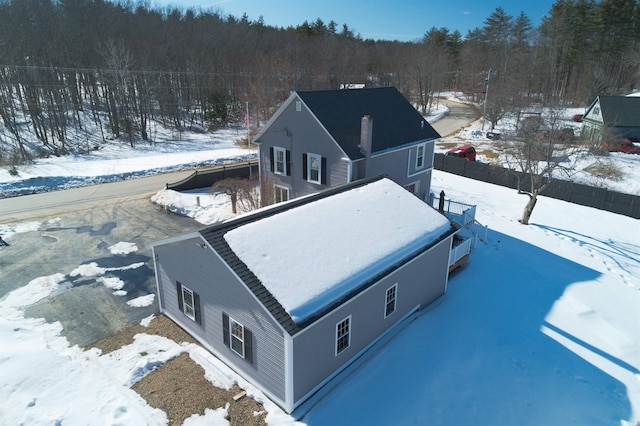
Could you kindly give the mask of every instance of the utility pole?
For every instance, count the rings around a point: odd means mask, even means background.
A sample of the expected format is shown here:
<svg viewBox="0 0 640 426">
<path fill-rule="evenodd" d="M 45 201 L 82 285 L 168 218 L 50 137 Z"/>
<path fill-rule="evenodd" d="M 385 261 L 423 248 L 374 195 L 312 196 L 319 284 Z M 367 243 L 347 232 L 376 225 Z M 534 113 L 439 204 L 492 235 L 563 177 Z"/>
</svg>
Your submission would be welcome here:
<svg viewBox="0 0 640 426">
<path fill-rule="evenodd" d="M 482 131 L 484 131 L 486 119 L 486 114 L 487 100 L 489 88 L 491 69 L 487 72 L 487 76 L 485 80 L 485 92 L 484 107 L 483 118 L 482 127 Z"/>
</svg>

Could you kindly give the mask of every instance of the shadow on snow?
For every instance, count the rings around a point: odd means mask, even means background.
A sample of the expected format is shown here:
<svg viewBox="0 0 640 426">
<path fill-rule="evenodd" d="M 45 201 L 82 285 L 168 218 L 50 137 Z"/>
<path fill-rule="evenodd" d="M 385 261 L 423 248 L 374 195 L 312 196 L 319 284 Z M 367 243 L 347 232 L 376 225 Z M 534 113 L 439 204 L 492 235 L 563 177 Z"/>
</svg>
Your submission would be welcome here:
<svg viewBox="0 0 640 426">
<path fill-rule="evenodd" d="M 450 277 L 448 291 L 442 303 L 422 313 L 364 364 L 355 370 L 302 419 L 311 426 L 322 424 L 414 424 L 447 425 L 455 424 L 508 425 L 574 424 L 587 425 L 619 425 L 621 420 L 631 418 L 631 408 L 624 385 L 544 334 L 541 329 L 546 326 L 545 316 L 569 285 L 599 278 L 598 272 L 506 235 L 490 231 L 488 244 L 477 247 L 468 263 Z M 602 351 L 598 348 L 585 346 L 593 351 Z M 627 366 L 622 360 L 612 360 Z"/>
<path fill-rule="evenodd" d="M 621 269 L 632 275 L 631 266 L 640 267 L 640 245 L 634 245 L 626 243 L 622 243 L 611 240 L 603 240 L 569 230 L 540 225 L 532 225 L 551 233 L 555 234 L 572 241 L 582 247 L 586 247 L 594 256 L 598 255 L 611 262 Z"/>
</svg>

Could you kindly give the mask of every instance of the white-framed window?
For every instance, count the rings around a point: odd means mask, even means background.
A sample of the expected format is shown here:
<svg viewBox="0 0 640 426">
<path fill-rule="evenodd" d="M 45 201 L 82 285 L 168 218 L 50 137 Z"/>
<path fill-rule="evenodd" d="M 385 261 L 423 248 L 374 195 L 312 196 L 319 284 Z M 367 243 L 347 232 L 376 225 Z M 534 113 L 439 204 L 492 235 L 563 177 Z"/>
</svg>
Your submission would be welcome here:
<svg viewBox="0 0 640 426">
<path fill-rule="evenodd" d="M 193 291 L 186 287 L 187 286 L 181 285 L 182 301 L 182 309 L 184 314 L 191 319 L 195 321 L 196 318 L 195 313 L 195 300 Z"/>
<path fill-rule="evenodd" d="M 273 147 L 274 157 L 274 173 L 283 175 L 287 175 L 287 168 L 286 149 L 278 147 Z"/>
<path fill-rule="evenodd" d="M 320 184 L 322 179 L 321 172 L 322 157 L 316 154 L 308 153 L 307 156 L 307 168 L 308 172 L 307 179 L 309 182 L 316 183 Z"/>
<path fill-rule="evenodd" d="M 233 351 L 243 358 L 245 357 L 245 339 L 244 326 L 231 318 L 229 318 L 230 338 L 230 346 Z"/>
<path fill-rule="evenodd" d="M 222 314 L 222 332 L 224 345 L 246 361 L 253 364 L 254 350 L 253 333 L 242 324 L 232 318 L 224 312 Z"/>
<path fill-rule="evenodd" d="M 350 327 L 351 319 L 351 315 L 336 324 L 336 356 L 346 349 L 350 346 L 351 326 Z"/>
<path fill-rule="evenodd" d="M 200 305 L 200 299 L 198 293 L 178 282 L 176 282 L 177 298 L 179 310 L 183 312 L 185 316 L 197 323 L 197 324 L 202 325 L 202 315 Z"/>
<path fill-rule="evenodd" d="M 419 193 L 419 181 L 416 181 L 404 186 L 404 188 L 415 195 L 418 195 Z"/>
<path fill-rule="evenodd" d="M 326 171 L 327 167 L 327 158 L 320 155 L 311 153 L 303 153 L 302 158 L 302 179 L 308 182 L 317 184 L 326 185 L 327 181 Z"/>
<path fill-rule="evenodd" d="M 278 203 L 290 200 L 289 199 L 289 190 L 287 187 L 276 185 L 274 185 L 274 203 Z"/>
<path fill-rule="evenodd" d="M 398 284 L 394 284 L 394 285 L 387 289 L 385 295 L 385 311 L 384 316 L 385 318 L 392 314 L 396 309 L 397 285 Z"/>
<path fill-rule="evenodd" d="M 416 158 L 415 167 L 416 169 L 420 169 L 424 167 L 425 163 L 426 151 L 426 144 L 425 143 L 418 145 L 416 148 Z"/>
</svg>

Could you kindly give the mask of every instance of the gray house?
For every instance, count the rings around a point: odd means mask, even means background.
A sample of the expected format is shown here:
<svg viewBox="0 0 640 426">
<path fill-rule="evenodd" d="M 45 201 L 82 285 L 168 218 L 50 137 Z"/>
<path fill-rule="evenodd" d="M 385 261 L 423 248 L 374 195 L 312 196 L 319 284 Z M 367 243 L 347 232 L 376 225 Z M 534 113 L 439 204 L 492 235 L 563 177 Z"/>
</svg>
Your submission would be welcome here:
<svg viewBox="0 0 640 426">
<path fill-rule="evenodd" d="M 388 336 L 406 319 L 444 294 L 447 286 L 449 257 L 453 236 L 459 229 L 442 215 L 388 178 L 378 177 L 364 179 L 266 208 L 196 232 L 152 243 L 160 310 L 192 335 L 210 351 L 290 413 L 315 394 L 383 337 Z"/>
<path fill-rule="evenodd" d="M 284 201 L 313 193 L 331 186 L 347 183 L 363 178 L 384 174 L 422 199 L 429 196 L 435 140 L 441 137 L 395 87 L 376 88 L 293 92 L 256 136 L 253 141 L 259 146 L 260 173 L 263 200 L 268 203 Z"/>
<path fill-rule="evenodd" d="M 628 138 L 634 140 L 640 140 L 640 97 L 626 96 L 598 96 L 587 109 L 583 117 L 583 129 L 582 134 L 595 142 L 600 142 L 609 138 L 617 138 L 621 139 Z"/>
</svg>

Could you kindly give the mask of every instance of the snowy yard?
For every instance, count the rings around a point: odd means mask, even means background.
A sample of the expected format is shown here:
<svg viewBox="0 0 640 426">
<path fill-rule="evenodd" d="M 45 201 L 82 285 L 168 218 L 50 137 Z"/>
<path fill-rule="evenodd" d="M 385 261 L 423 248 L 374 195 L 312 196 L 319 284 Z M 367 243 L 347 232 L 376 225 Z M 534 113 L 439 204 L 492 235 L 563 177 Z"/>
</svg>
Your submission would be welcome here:
<svg viewBox="0 0 640 426">
<path fill-rule="evenodd" d="M 541 197 L 528 227 L 517 223 L 527 199 L 514 191 L 434 170 L 432 186 L 434 193 L 443 189 L 449 198 L 478 206 L 476 219 L 490 228 L 487 242 L 479 245 L 468 262 L 450 277 L 447 293 L 440 303 L 424 311 L 319 401 L 300 422 L 309 425 L 342 424 L 386 425 L 390 424 L 595 425 L 636 425 L 640 420 L 640 228 L 636 219 Z M 50 425 L 57 424 L 163 425 L 167 422 L 165 413 L 151 407 L 128 387 L 160 364 L 185 351 L 206 370 L 208 379 L 222 388 L 237 383 L 265 406 L 269 425 L 295 424 L 294 420 L 205 350 L 191 344 L 179 345 L 158 336 L 139 335 L 133 344 L 107 355 L 70 346 L 59 323 L 50 324 L 24 315 L 25 308 L 61 289 L 57 265 L 51 265 L 51 274 L 23 283 L 21 288 L 0 297 L 0 398 L 4 401 L 0 410 L 0 424 Z M 181 144 L 159 156 L 150 153 L 133 159 L 129 150 L 84 158 L 48 160 L 20 171 L 31 180 L 63 175 L 96 182 L 101 174 L 133 173 L 142 175 L 155 166 L 172 167 L 184 157 Z M 206 190 L 180 194 L 160 190 L 157 198 L 206 224 L 231 216 L 223 196 L 208 195 Z M 21 235 L 45 228 L 47 223 L 0 223 L 0 233 L 9 244 L 20 244 Z M 194 163 L 248 154 L 225 151 L 237 149 L 228 141 L 202 151 L 192 152 Z M 224 408 L 188 419 L 184 425 L 226 424 Z M 70 265 L 67 272 L 98 273 L 88 265 Z M 0 174 L 1 189 L 17 183 L 3 170 Z M 112 248 L 115 252 L 136 250 L 130 242 L 124 241 Z M 640 166 L 627 178 L 640 188 Z M 150 303 L 151 295 L 134 303 Z M 196 204 L 195 197 L 200 195 L 200 208 Z"/>
</svg>

